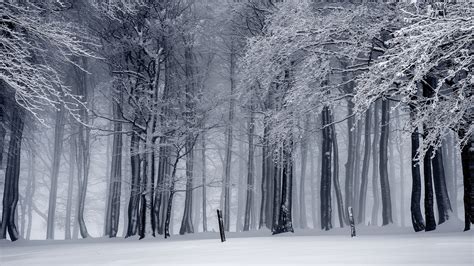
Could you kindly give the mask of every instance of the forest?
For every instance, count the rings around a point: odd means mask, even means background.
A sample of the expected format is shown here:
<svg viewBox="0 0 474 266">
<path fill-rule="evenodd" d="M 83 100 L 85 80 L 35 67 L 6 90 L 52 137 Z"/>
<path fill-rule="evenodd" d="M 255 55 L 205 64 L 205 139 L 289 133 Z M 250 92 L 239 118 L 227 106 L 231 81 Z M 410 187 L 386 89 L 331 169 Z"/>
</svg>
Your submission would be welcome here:
<svg viewBox="0 0 474 266">
<path fill-rule="evenodd" d="M 362 231 L 409 229 L 410 234 L 426 234 L 421 231 L 436 231 L 445 224 L 454 232 L 469 231 L 474 219 L 474 1 L 424 0 L 403 1 L 249 0 L 5 0 L 0 2 L 0 194 L 2 198 L 0 238 L 7 242 L 19 240 L 69 240 L 91 238 L 171 238 L 208 232 L 218 238 L 219 225 L 216 210 L 222 210 L 223 229 L 228 233 L 252 231 L 245 236 L 349 229 L 351 220 Z"/>
</svg>

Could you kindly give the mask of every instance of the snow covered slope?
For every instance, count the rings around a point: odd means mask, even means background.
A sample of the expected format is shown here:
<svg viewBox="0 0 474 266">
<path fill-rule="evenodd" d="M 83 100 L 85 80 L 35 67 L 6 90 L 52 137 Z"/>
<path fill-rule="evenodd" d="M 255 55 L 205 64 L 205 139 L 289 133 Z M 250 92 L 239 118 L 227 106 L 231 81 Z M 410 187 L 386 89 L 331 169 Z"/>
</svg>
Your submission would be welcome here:
<svg viewBox="0 0 474 266">
<path fill-rule="evenodd" d="M 98 264 L 117 265 L 169 265 L 173 264 L 232 265 L 284 264 L 289 265 L 301 264 L 320 265 L 468 265 L 474 265 L 474 245 L 472 232 L 460 233 L 435 233 L 365 234 L 351 239 L 348 234 L 326 233 L 314 230 L 312 235 L 308 236 L 311 232 L 270 236 L 261 232 L 244 234 L 229 233 L 227 242 L 221 244 L 217 233 L 209 233 L 184 236 L 173 236 L 173 239 L 165 240 L 160 238 L 143 240 L 129 239 L 96 239 L 69 241 L 38 241 L 0 242 L 0 265 L 68 265 L 81 264 L 94 265 Z"/>
</svg>

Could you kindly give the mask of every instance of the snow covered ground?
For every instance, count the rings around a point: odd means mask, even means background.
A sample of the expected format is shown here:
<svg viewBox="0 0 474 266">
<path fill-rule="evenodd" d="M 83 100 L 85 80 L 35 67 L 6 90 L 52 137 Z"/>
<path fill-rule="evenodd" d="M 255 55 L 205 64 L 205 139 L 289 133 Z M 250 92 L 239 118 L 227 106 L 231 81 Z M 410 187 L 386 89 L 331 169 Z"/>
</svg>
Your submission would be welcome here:
<svg viewBox="0 0 474 266">
<path fill-rule="evenodd" d="M 299 264 L 322 265 L 435 265 L 474 265 L 474 244 L 472 232 L 448 232 L 412 233 L 408 229 L 388 232 L 375 229 L 362 228 L 356 238 L 350 238 L 347 228 L 325 232 L 309 230 L 275 236 L 270 236 L 269 232 L 231 233 L 227 235 L 227 242 L 221 244 L 217 233 L 202 233 L 185 236 L 175 236 L 171 239 L 165 240 L 161 238 L 140 240 L 134 239 L 96 239 L 69 241 L 18 241 L 14 243 L 6 241 L 0 242 L 0 265 L 67 265 L 82 264 L 93 265 L 97 264 L 118 265 L 164 265 L 181 264 L 222 265 L 281 264 L 292 265 Z"/>
</svg>

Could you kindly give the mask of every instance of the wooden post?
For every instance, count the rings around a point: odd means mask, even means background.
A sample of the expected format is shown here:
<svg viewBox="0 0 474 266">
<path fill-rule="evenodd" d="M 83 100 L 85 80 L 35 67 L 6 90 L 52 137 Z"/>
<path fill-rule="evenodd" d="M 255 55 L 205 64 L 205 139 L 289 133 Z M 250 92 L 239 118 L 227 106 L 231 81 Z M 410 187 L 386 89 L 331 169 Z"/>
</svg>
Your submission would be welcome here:
<svg viewBox="0 0 474 266">
<path fill-rule="evenodd" d="M 351 231 L 351 237 L 355 237 L 356 236 L 356 232 L 354 222 L 354 220 L 352 208 L 350 205 L 348 208 L 349 219 Z"/>
<path fill-rule="evenodd" d="M 223 220 L 222 215 L 222 211 L 218 209 L 217 210 L 218 221 L 220 234 L 221 242 L 225 242 L 226 241 L 225 236 Z"/>
</svg>

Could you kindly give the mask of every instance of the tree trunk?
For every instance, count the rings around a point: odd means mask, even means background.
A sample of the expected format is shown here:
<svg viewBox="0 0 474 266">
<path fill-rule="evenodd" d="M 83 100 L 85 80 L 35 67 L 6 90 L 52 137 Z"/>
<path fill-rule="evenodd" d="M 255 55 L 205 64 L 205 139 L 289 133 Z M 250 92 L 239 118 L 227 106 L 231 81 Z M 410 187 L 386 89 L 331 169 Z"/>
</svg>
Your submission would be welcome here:
<svg viewBox="0 0 474 266">
<path fill-rule="evenodd" d="M 424 175 L 425 195 L 424 204 L 425 210 L 425 214 L 426 222 L 425 231 L 431 231 L 436 229 L 436 223 L 434 215 L 433 204 L 434 206 L 433 191 L 432 171 L 431 166 L 431 159 L 433 151 L 433 147 L 429 147 L 429 148 L 424 157 Z"/>
<path fill-rule="evenodd" d="M 185 206 L 181 225 L 179 233 L 180 235 L 184 235 L 186 233 L 194 233 L 194 230 L 192 222 L 192 208 L 193 176 L 193 145 L 192 140 L 188 139 L 186 145 L 186 185 Z M 189 135 L 188 138 L 192 138 Z"/>
<path fill-rule="evenodd" d="M 281 194 L 281 202 L 279 206 L 279 214 L 278 221 L 277 225 L 273 231 L 273 234 L 276 234 L 288 232 L 294 232 L 292 222 L 292 193 L 293 171 L 293 162 L 292 153 L 293 145 L 290 135 L 290 140 L 284 142 L 282 149 L 282 163 Z"/>
<path fill-rule="evenodd" d="M 344 227 L 345 213 L 342 194 L 340 186 L 339 177 L 339 160 L 338 145 L 336 131 L 335 126 L 333 123 L 334 120 L 331 109 L 330 111 L 329 118 L 329 123 L 331 123 L 330 130 L 331 134 L 332 148 L 334 156 L 333 157 L 333 174 L 334 192 L 335 192 L 338 211 L 338 216 L 340 227 L 342 228 Z"/>
<path fill-rule="evenodd" d="M 353 128 L 355 124 L 354 117 L 352 116 L 353 112 L 354 104 L 352 101 L 348 101 L 348 117 L 347 121 L 348 139 L 348 149 L 347 154 L 348 152 L 347 162 L 345 166 L 346 171 L 345 174 L 346 178 L 345 179 L 345 204 L 346 208 L 354 206 L 353 205 L 354 191 L 354 182 L 356 151 L 356 132 Z M 346 217 L 347 217 L 347 210 L 345 210 Z M 346 218 L 346 223 L 349 221 Z"/>
<path fill-rule="evenodd" d="M 362 130 L 363 132 L 362 127 L 363 127 L 362 123 L 359 119 L 356 124 L 357 124 L 356 131 L 356 146 L 354 166 L 354 184 L 353 188 L 354 190 L 352 203 L 353 203 L 352 209 L 354 218 L 355 217 L 357 217 L 359 212 L 360 187 L 361 185 L 361 172 L 360 163 L 362 160 L 358 158 L 362 158 L 361 154 Z M 353 221 L 356 222 L 358 221 Z"/>
<path fill-rule="evenodd" d="M 411 204 L 411 215 L 413 227 L 416 233 L 425 229 L 423 217 L 421 211 L 420 203 L 421 197 L 421 180 L 420 165 L 421 161 L 415 161 L 419 147 L 419 135 L 418 130 L 416 127 L 414 131 L 411 135 L 411 163 L 412 181 Z"/>
<path fill-rule="evenodd" d="M 15 105 L 11 119 L 11 131 L 5 176 L 5 181 L 3 199 L 2 222 L 0 228 L 0 239 L 5 239 L 7 230 L 12 241 L 16 241 L 20 238 L 17 228 L 15 219 L 16 209 L 19 197 L 19 175 L 20 169 L 21 147 L 21 143 L 23 135 L 24 119 L 23 111 L 17 106 Z"/>
<path fill-rule="evenodd" d="M 383 221 L 382 225 L 386 225 L 393 222 L 392 219 L 392 211 L 390 190 L 387 165 L 388 163 L 388 158 L 387 154 L 388 150 L 389 128 L 389 120 L 390 116 L 389 111 L 389 100 L 382 100 L 382 109 L 381 126 L 380 149 L 380 159 L 379 166 L 380 176 L 380 180 L 382 200 L 382 217 Z"/>
<path fill-rule="evenodd" d="M 317 175 L 315 174 L 314 163 L 315 159 L 312 155 L 317 153 L 315 152 L 311 152 L 310 155 L 310 166 L 311 186 L 311 210 L 313 227 L 311 228 L 315 229 L 318 224 L 318 214 L 319 212 L 317 206 L 317 200 L 316 200 L 318 188 L 317 190 L 317 184 L 319 180 L 317 179 Z"/>
<path fill-rule="evenodd" d="M 272 215 L 273 213 L 272 220 L 272 232 L 276 231 L 278 227 L 280 207 L 282 200 L 281 196 L 282 188 L 281 182 L 282 178 L 282 170 L 284 169 L 283 162 L 283 150 L 282 152 L 283 147 L 278 147 L 278 160 L 271 161 L 274 169 L 273 174 L 273 189 L 272 208 L 273 208 Z M 280 146 L 282 144 L 276 144 Z"/>
<path fill-rule="evenodd" d="M 131 137 L 130 148 L 131 170 L 131 181 L 130 196 L 128 208 L 128 226 L 126 238 L 137 234 L 139 219 L 140 187 L 140 169 L 139 146 L 139 137 L 137 133 L 133 133 Z"/>
<path fill-rule="evenodd" d="M 36 162 L 36 158 L 35 151 L 30 150 L 29 155 L 30 155 L 28 169 L 28 181 L 29 179 L 26 195 L 28 195 L 27 210 L 28 216 L 28 220 L 26 232 L 26 239 L 30 241 L 31 232 L 32 228 L 33 208 L 33 199 L 36 189 L 36 174 L 35 170 Z"/>
<path fill-rule="evenodd" d="M 357 218 L 358 223 L 365 224 L 366 210 L 366 200 L 368 181 L 368 175 L 370 159 L 371 137 L 370 138 L 371 120 L 371 115 L 369 109 L 365 114 L 364 149 L 364 155 L 362 168 L 361 179 L 361 183 L 359 196 L 359 206 L 357 214 L 358 214 L 358 220 Z"/>
<path fill-rule="evenodd" d="M 123 138 L 121 133 L 122 129 L 122 122 L 114 122 L 114 131 L 112 147 L 112 155 L 110 175 L 109 189 L 107 203 L 106 234 L 110 237 L 116 237 L 118 230 L 120 214 L 120 200 L 121 194 L 122 172 L 122 154 Z M 113 114 L 115 119 L 120 119 L 120 113 L 121 93 L 119 103 L 115 102 L 113 104 Z"/>
<path fill-rule="evenodd" d="M 246 197 L 244 224 L 243 231 L 249 231 L 251 218 L 254 211 L 253 209 L 254 193 L 254 172 L 255 168 L 254 163 L 254 149 L 255 149 L 254 145 L 255 123 L 255 115 L 252 107 L 249 114 L 248 129 L 248 151 L 247 174 Z"/>
<path fill-rule="evenodd" d="M 378 171 L 379 159 L 380 155 L 378 154 L 379 150 L 379 146 L 380 137 L 379 133 L 380 129 L 379 112 L 380 106 L 380 102 L 379 100 L 375 102 L 374 109 L 374 138 L 372 144 L 373 163 L 372 168 L 372 189 L 374 201 L 371 217 L 371 224 L 377 227 L 378 221 L 379 210 L 380 202 L 380 196 L 378 188 L 379 187 L 378 183 L 379 179 Z"/>
<path fill-rule="evenodd" d="M 233 129 L 234 111 L 235 101 L 234 97 L 235 89 L 235 78 L 236 58 L 236 54 L 235 50 L 234 43 L 231 44 L 230 59 L 230 103 L 228 115 L 227 127 L 226 132 L 226 145 L 225 166 L 224 170 L 223 191 L 223 198 L 224 203 L 221 209 L 223 209 L 224 218 L 224 226 L 226 231 L 229 231 L 230 223 L 230 214 L 231 190 L 231 185 L 230 181 L 231 173 L 232 153 L 233 137 Z"/>
<path fill-rule="evenodd" d="M 64 109 L 61 105 L 56 112 L 56 116 L 54 136 L 54 144 L 53 157 L 51 179 L 51 183 L 49 197 L 48 219 L 47 222 L 47 239 L 54 239 L 54 229 L 56 205 L 57 195 L 58 179 L 60 164 L 62 153 L 63 147 L 64 125 Z"/>
<path fill-rule="evenodd" d="M 142 144 L 143 150 L 146 154 L 141 154 L 140 159 L 140 172 L 141 174 L 140 178 L 139 199 L 139 203 L 138 226 L 138 231 L 139 239 L 145 238 L 146 234 L 146 223 L 147 211 L 148 199 L 147 195 L 148 193 L 149 179 L 148 170 L 150 167 L 148 158 L 147 153 L 148 153 L 147 148 L 149 145 L 148 141 Z"/>
<path fill-rule="evenodd" d="M 273 191 L 274 169 L 273 152 L 270 146 L 269 141 L 269 132 L 270 128 L 269 121 L 269 117 L 264 117 L 263 120 L 264 128 L 262 144 L 262 179 L 261 188 L 262 194 L 260 212 L 260 217 L 259 228 L 265 226 L 270 230 L 273 226 Z"/>
<path fill-rule="evenodd" d="M 304 130 L 303 137 L 301 141 L 301 168 L 300 175 L 301 173 L 300 184 L 299 204 L 300 210 L 299 212 L 300 216 L 300 227 L 303 229 L 307 228 L 307 222 L 305 194 L 305 188 L 306 184 L 305 183 L 306 175 L 308 147 L 308 140 L 309 120 L 309 116 L 307 116 L 305 120 Z"/>
<path fill-rule="evenodd" d="M 441 146 L 435 153 L 434 157 L 432 161 L 433 175 L 433 181 L 435 190 L 436 200 L 438 211 L 438 224 L 442 224 L 449 219 L 450 211 L 452 211 L 447 188 L 442 154 L 443 152 Z"/>
<path fill-rule="evenodd" d="M 0 94 L 0 169 L 3 169 L 4 165 L 5 164 L 3 164 L 5 139 L 7 131 L 6 132 L 5 113 L 5 109 L 4 111 L 5 105 L 4 100 L 4 96 Z"/>
<path fill-rule="evenodd" d="M 85 224 L 84 217 L 85 202 L 87 190 L 88 182 L 90 159 L 89 144 L 90 146 L 90 128 L 86 127 L 89 122 L 88 114 L 85 107 L 80 107 L 79 114 L 82 123 L 78 123 L 78 132 L 76 145 L 78 154 L 76 156 L 78 172 L 78 183 L 79 197 L 77 207 L 77 221 L 81 235 L 84 238 L 90 237 Z M 74 69 L 76 75 L 77 95 L 82 96 L 82 101 L 86 104 L 88 97 L 87 75 L 83 69 L 86 69 L 87 69 L 87 59 L 83 57 L 79 59 L 82 70 L 75 66 Z"/>
<path fill-rule="evenodd" d="M 207 183 L 206 178 L 207 175 L 206 170 L 207 172 L 206 165 L 206 140 L 204 131 L 201 135 L 202 151 L 201 150 L 202 170 L 202 185 L 203 183 L 202 192 L 202 208 L 203 232 L 207 232 L 207 203 L 206 205 L 207 197 Z"/>
<path fill-rule="evenodd" d="M 402 143 L 402 135 L 399 109 L 396 109 L 397 125 L 396 125 L 399 130 L 398 131 L 398 138 L 400 142 L 397 146 L 398 155 L 399 161 L 399 165 L 400 187 L 400 209 L 401 217 L 400 215 L 401 225 L 403 227 L 405 227 L 405 194 L 405 179 L 404 172 L 403 157 L 404 151 Z"/>
<path fill-rule="evenodd" d="M 177 166 L 179 161 L 179 154 L 176 154 L 176 158 L 174 162 L 172 172 L 169 177 L 169 192 L 168 197 L 169 197 L 166 202 L 166 209 L 164 223 L 164 234 L 165 238 L 171 237 L 170 236 L 170 231 L 172 231 L 171 227 L 172 211 L 172 204 L 175 191 L 175 182 Z"/>
<path fill-rule="evenodd" d="M 464 204 L 465 220 L 465 224 L 464 231 L 470 230 L 471 224 L 474 224 L 474 208 L 473 204 L 474 200 L 474 135 L 471 135 L 467 141 L 466 145 L 462 148 L 461 153 L 462 168 L 463 174 L 464 193 L 463 200 Z M 458 134 L 460 139 L 462 139 L 465 137 L 465 133 L 461 130 Z"/>
<path fill-rule="evenodd" d="M 71 224 L 72 212 L 73 194 L 74 184 L 75 172 L 76 152 L 77 152 L 75 148 L 76 148 L 73 137 L 71 136 L 70 135 L 69 146 L 69 163 L 68 186 L 67 199 L 66 208 L 65 231 L 65 239 L 71 239 L 72 235 L 71 234 Z M 71 132 L 72 136 L 73 132 Z"/>
<path fill-rule="evenodd" d="M 325 230 L 329 230 L 332 228 L 331 219 L 332 214 L 331 203 L 331 149 L 332 145 L 331 132 L 331 128 L 329 125 L 329 107 L 325 106 L 322 112 L 322 146 L 321 179 L 320 193 L 321 201 L 320 199 L 321 225 L 321 229 Z"/>
</svg>

